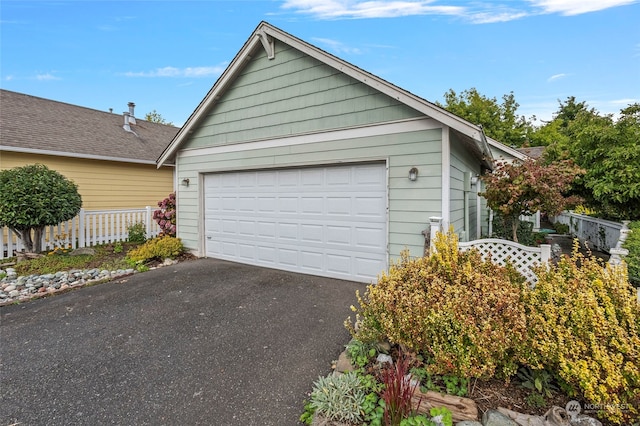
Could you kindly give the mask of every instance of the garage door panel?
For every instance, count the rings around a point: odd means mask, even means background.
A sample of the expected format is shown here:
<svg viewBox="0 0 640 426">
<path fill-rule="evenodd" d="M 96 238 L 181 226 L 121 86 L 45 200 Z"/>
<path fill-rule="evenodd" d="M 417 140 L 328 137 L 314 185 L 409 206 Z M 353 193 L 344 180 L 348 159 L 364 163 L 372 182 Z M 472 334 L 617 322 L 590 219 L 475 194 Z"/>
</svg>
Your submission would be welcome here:
<svg viewBox="0 0 640 426">
<path fill-rule="evenodd" d="M 257 223 L 257 236 L 261 237 L 274 238 L 276 237 L 276 224 L 272 222 L 266 222 L 262 221 Z"/>
<path fill-rule="evenodd" d="M 352 227 L 348 226 L 327 225 L 326 230 L 326 242 L 329 244 L 333 244 L 347 246 L 351 245 L 351 237 Z"/>
<path fill-rule="evenodd" d="M 374 248 L 377 247 L 381 238 L 384 238 L 384 230 L 379 228 L 361 227 L 355 227 L 355 245 L 361 248 L 366 247 L 370 247 Z"/>
<path fill-rule="evenodd" d="M 206 256 L 306 273 L 367 282 L 375 279 L 378 273 L 387 267 L 386 168 L 384 164 L 369 164 L 260 171 L 252 171 L 206 175 L 204 180 Z"/>
<path fill-rule="evenodd" d="M 298 198 L 294 196 L 288 197 L 278 197 L 278 206 L 279 213 L 284 214 L 294 214 L 298 212 Z"/>
</svg>

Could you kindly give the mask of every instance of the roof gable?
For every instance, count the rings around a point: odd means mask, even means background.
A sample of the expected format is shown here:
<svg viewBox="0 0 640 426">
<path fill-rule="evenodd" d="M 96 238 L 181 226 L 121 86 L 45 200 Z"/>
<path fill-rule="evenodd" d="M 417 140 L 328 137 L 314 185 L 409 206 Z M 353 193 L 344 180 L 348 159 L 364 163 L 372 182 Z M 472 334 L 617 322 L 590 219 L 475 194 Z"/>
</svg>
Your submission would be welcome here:
<svg viewBox="0 0 640 426">
<path fill-rule="evenodd" d="M 0 89 L 0 104 L 2 112 L 0 119 L 2 150 L 18 152 L 136 163 L 155 164 L 157 159 L 179 130 L 175 127 L 136 119 L 134 124 L 130 125 L 131 132 L 125 131 L 123 115 L 100 111 L 46 99 Z"/>
<path fill-rule="evenodd" d="M 472 142 L 471 147 L 474 152 L 483 162 L 486 167 L 490 167 L 491 151 L 481 127 L 473 124 L 425 100 L 326 52 L 291 35 L 265 22 L 261 22 L 236 56 L 192 114 L 171 143 L 158 159 L 159 166 L 170 160 L 175 154 L 182 144 L 199 126 L 216 103 L 235 80 L 257 49 L 265 49 L 269 58 L 274 58 L 276 54 L 275 43 L 281 42 L 327 65 L 415 110 L 444 124 L 464 138 Z"/>
</svg>

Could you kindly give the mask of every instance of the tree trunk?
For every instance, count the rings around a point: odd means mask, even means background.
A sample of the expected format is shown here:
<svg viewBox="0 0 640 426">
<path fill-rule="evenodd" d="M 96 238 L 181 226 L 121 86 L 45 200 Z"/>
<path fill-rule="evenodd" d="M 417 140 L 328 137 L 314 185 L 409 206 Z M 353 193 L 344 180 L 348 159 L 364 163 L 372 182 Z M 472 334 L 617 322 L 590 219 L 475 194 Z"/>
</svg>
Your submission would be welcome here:
<svg viewBox="0 0 640 426">
<path fill-rule="evenodd" d="M 519 224 L 519 217 L 516 217 L 512 219 L 512 228 L 513 236 L 512 234 L 513 240 L 513 241 L 517 243 L 518 241 L 517 233 Z"/>
<path fill-rule="evenodd" d="M 44 227 L 37 228 L 31 228 L 24 230 L 10 229 L 16 233 L 22 242 L 26 252 L 40 253 L 42 250 L 42 236 L 44 232 Z M 34 234 L 33 239 L 31 233 L 32 229 Z"/>
</svg>

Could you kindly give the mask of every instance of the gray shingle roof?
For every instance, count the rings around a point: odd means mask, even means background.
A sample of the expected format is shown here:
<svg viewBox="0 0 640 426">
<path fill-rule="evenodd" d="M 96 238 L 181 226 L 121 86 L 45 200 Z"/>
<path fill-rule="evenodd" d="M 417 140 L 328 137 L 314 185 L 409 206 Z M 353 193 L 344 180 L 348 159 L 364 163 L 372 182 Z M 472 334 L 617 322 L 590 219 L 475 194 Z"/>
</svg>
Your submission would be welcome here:
<svg viewBox="0 0 640 426">
<path fill-rule="evenodd" d="M 136 117 L 137 124 L 130 126 L 135 134 L 123 130 L 124 118 L 122 114 L 110 113 L 0 89 L 0 150 L 49 154 L 83 158 L 90 158 L 139 163 L 154 163 L 179 130 L 177 127 L 148 122 Z M 127 106 L 123 105 L 122 111 L 128 110 Z"/>
</svg>

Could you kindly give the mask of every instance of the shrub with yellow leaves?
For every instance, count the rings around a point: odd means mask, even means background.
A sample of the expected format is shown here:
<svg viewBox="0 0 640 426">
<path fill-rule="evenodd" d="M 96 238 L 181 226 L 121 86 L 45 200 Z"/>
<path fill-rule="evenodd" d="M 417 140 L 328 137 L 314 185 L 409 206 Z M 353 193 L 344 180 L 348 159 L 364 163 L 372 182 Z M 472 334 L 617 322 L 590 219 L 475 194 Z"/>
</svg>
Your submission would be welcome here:
<svg viewBox="0 0 640 426">
<path fill-rule="evenodd" d="M 602 408 L 600 415 L 617 423 L 629 421 L 638 411 L 637 405 L 640 401 L 640 305 L 628 280 L 626 268 L 621 266 L 604 265 L 594 257 L 586 257 L 578 252 L 579 246 L 576 240 L 572 256 L 566 256 L 550 268 L 537 268 L 538 281 L 536 287 L 524 293 L 524 299 L 528 317 L 529 351 L 527 358 L 528 364 L 534 367 L 544 366 L 556 372 L 568 384 L 581 392 L 589 403 Z"/>
<path fill-rule="evenodd" d="M 145 262 L 152 259 L 156 259 L 174 258 L 180 255 L 184 250 L 182 242 L 179 238 L 168 236 L 163 236 L 149 240 L 142 245 L 132 250 L 127 253 L 127 259 L 132 262 L 135 263 Z"/>
<path fill-rule="evenodd" d="M 522 298 L 524 279 L 512 268 L 499 266 L 484 261 L 478 251 L 459 252 L 457 236 L 451 231 L 447 234 L 438 234 L 435 243 L 436 251 L 428 257 L 410 258 L 408 252 L 403 253 L 400 261 L 390 267 L 389 272 L 380 274 L 377 285 L 370 285 L 364 296 L 357 295 L 360 307 L 354 325 L 349 318 L 345 323 L 355 338 L 362 341 L 368 341 L 385 338 L 421 354 L 429 360 L 427 368 L 434 374 L 452 374 L 462 377 L 493 377 L 496 373 L 508 378 L 516 371 L 522 350 L 521 345 L 526 335 L 526 318 Z"/>
</svg>

